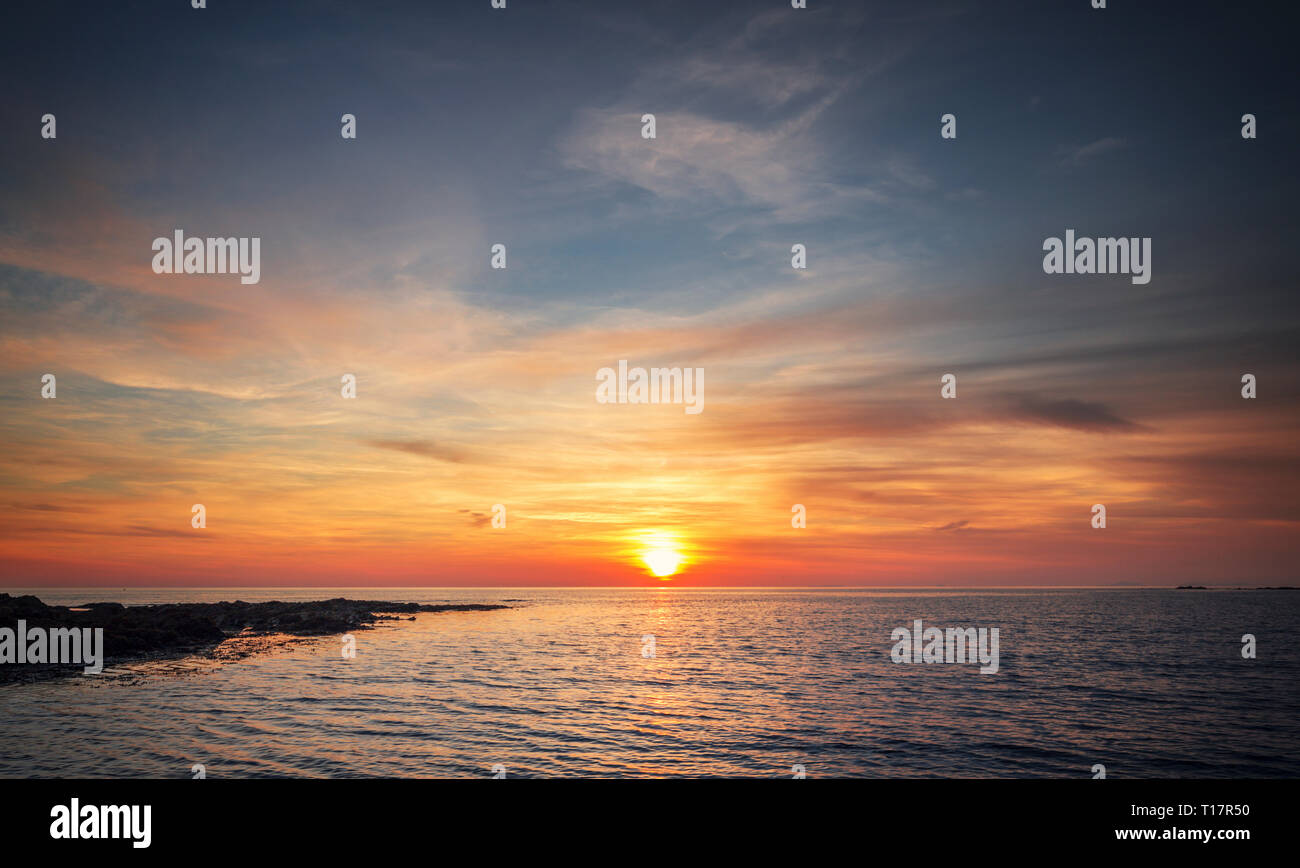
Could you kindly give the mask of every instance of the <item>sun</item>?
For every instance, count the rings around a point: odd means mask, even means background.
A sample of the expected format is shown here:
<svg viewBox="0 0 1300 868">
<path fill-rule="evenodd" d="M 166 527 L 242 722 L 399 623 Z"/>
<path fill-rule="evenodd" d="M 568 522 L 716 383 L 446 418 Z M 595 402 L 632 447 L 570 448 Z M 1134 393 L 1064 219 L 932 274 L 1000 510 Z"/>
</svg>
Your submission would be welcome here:
<svg viewBox="0 0 1300 868">
<path fill-rule="evenodd" d="M 683 560 L 682 555 L 675 550 L 668 548 L 657 548 L 642 553 L 642 559 L 652 574 L 659 578 L 668 578 L 677 572 Z"/>
<path fill-rule="evenodd" d="M 661 528 L 645 528 L 629 534 L 629 545 L 624 554 L 632 564 L 639 561 L 650 575 L 662 581 L 668 581 L 687 567 L 692 561 L 690 544 L 684 541 L 678 531 Z"/>
</svg>

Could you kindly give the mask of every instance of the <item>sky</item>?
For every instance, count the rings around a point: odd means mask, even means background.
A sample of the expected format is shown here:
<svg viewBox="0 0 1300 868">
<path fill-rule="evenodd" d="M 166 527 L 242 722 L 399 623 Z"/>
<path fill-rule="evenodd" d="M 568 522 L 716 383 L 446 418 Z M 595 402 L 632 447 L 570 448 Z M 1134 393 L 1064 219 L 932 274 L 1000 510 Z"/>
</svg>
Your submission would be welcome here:
<svg viewBox="0 0 1300 868">
<path fill-rule="evenodd" d="M 817 2 L 550 2 L 364 3 L 52 3 L 6 14 L 0 54 L 0 586 L 601 585 L 926 586 L 1294 584 L 1300 545 L 1296 267 L 1296 73 L 1279 4 L 1026 2 Z M 155 274 L 151 243 L 180 229 L 190 236 L 260 237 L 261 281 L 247 286 L 232 274 Z M 1043 241 L 1076 234 L 1151 238 L 1153 276 L 1044 274 Z M 597 371 L 619 364 L 704 369 L 703 409 L 597 402 Z M 677 572 L 656 578 L 646 557 L 667 552 Z M 1257 376 L 1257 398 L 1242 399 L 1243 373 Z M 957 377 L 957 398 L 940 397 L 943 374 Z M 490 249 L 505 244 L 508 267 L 492 269 Z M 1257 138 L 1240 135 L 1245 112 L 1257 115 Z M 792 268 L 792 244 L 806 245 L 807 268 Z M 57 396 L 42 398 L 43 374 L 56 374 Z M 344 113 L 356 116 L 356 138 L 339 134 Z M 341 396 L 342 375 L 356 376 L 356 399 Z M 41 137 L 44 114 L 56 115 L 56 138 Z M 643 114 L 655 114 L 656 138 L 643 138 Z M 956 138 L 940 136 L 946 113 L 956 116 Z"/>
</svg>

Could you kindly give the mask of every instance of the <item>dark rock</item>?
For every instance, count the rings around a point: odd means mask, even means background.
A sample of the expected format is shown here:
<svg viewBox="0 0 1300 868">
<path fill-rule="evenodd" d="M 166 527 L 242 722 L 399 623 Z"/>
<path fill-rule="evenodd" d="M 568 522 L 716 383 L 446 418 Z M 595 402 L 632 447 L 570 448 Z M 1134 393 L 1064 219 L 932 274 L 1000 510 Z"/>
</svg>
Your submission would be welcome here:
<svg viewBox="0 0 1300 868">
<path fill-rule="evenodd" d="M 51 628 L 60 627 L 103 628 L 105 666 L 164 656 L 182 656 L 211 650 L 229 636 L 279 633 L 300 636 L 329 635 L 364 629 L 379 620 L 395 620 L 397 614 L 452 611 L 486 611 L 511 607 L 491 604 L 431 605 L 336 598 L 322 601 L 249 603 L 245 601 L 132 606 L 111 602 L 89 603 L 74 607 L 48 606 L 32 595 L 14 597 L 0 592 L 0 627 L 16 628 L 18 619 L 25 620 L 28 627 Z M 30 679 L 36 669 L 52 676 L 80 672 L 80 666 L 0 664 L 0 683 Z"/>
</svg>

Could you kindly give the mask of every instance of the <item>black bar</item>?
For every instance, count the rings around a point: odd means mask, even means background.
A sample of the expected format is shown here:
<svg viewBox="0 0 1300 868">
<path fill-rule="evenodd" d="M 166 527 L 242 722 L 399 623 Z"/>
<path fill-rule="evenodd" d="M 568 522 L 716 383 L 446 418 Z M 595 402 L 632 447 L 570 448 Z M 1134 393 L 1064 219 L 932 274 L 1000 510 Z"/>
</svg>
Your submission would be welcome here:
<svg viewBox="0 0 1300 868">
<path fill-rule="evenodd" d="M 689 853 L 789 852 L 828 857 L 846 846 L 869 861 L 884 853 L 987 855 L 1085 853 L 1100 848 L 1182 858 L 1194 853 L 1230 858 L 1248 848 L 1286 846 L 1294 836 L 1291 820 L 1300 786 L 1296 781 L 807 780 L 593 781 L 297 780 L 181 780 L 1 781 L 8 841 L 52 853 L 105 853 L 129 859 L 203 853 L 338 857 L 347 854 L 374 857 L 413 849 L 442 860 L 466 847 L 481 854 L 604 853 L 620 858 L 661 852 L 665 862 Z M 128 837 L 106 840 L 51 838 L 51 810 L 75 798 L 79 805 L 150 805 L 150 846 L 136 849 Z M 1246 839 L 1160 837 L 1193 829 L 1247 834 Z M 1157 840 L 1119 840 L 1117 834 L 1153 830 Z M 1163 818 L 1135 810 L 1168 807 Z M 1178 815 L 1184 804 L 1194 813 Z"/>
</svg>

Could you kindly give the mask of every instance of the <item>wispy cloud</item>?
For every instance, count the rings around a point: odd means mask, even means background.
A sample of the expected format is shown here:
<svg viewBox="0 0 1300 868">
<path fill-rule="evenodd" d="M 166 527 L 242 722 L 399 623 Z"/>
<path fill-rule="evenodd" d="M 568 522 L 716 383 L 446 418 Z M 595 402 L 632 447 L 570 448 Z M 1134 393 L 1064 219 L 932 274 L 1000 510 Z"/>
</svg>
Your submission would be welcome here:
<svg viewBox="0 0 1300 868">
<path fill-rule="evenodd" d="M 1062 166 L 1077 167 L 1094 160 L 1104 155 L 1115 152 L 1127 147 L 1126 139 L 1115 137 L 1106 137 L 1083 145 L 1071 147 L 1063 147 L 1058 152 Z"/>
</svg>

